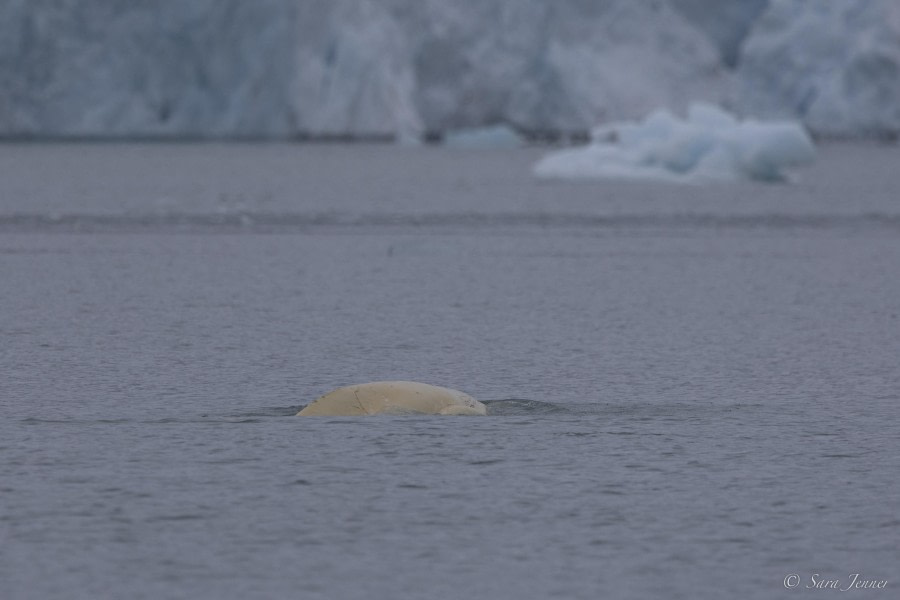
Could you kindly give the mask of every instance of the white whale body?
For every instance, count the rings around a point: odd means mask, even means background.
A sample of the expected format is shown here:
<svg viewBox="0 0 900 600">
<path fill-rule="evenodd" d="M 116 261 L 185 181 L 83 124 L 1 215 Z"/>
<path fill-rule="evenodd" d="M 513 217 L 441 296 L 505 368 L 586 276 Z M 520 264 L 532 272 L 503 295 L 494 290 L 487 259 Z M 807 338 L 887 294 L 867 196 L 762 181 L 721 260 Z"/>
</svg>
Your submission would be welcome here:
<svg viewBox="0 0 900 600">
<path fill-rule="evenodd" d="M 486 406 L 465 393 L 452 389 L 415 382 L 403 381 L 382 381 L 342 387 L 322 396 L 298 412 L 296 416 L 361 416 L 377 414 L 423 414 L 446 415 L 486 415 Z"/>
</svg>

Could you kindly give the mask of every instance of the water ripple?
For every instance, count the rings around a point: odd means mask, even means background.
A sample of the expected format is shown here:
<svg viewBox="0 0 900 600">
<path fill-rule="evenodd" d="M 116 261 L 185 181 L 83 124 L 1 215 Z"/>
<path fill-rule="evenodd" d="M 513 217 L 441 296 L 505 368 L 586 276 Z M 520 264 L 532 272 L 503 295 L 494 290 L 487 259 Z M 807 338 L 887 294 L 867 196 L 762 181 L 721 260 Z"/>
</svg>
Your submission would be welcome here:
<svg viewBox="0 0 900 600">
<path fill-rule="evenodd" d="M 96 214 L 82 213 L 60 214 L 20 213 L 0 215 L 0 232 L 141 232 L 194 233 L 201 232 L 300 233 L 323 229 L 355 230 L 396 228 L 473 229 L 563 229 L 602 230 L 633 229 L 725 229 L 742 230 L 765 229 L 806 229 L 817 230 L 886 228 L 892 230 L 900 229 L 900 214 L 873 212 L 854 214 L 793 214 L 789 213 L 721 214 L 689 212 L 666 214 L 607 214 L 532 212 L 528 213 L 510 212 L 485 213 L 467 212 L 413 214 L 389 213 L 350 214 L 337 212 L 284 213 L 245 211 L 197 213 Z M 4 252 L 14 253 L 19 251 L 12 249 Z"/>
</svg>

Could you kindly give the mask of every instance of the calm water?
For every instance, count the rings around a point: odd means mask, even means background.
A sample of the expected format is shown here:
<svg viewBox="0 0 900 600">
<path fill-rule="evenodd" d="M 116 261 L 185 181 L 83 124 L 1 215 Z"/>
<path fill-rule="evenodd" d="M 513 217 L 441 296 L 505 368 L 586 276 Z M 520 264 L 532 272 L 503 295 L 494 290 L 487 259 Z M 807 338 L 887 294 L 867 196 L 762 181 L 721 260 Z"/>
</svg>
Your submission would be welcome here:
<svg viewBox="0 0 900 600">
<path fill-rule="evenodd" d="M 61 598 L 436 598 L 830 598 L 836 590 L 806 590 L 815 581 L 887 580 L 883 590 L 848 590 L 845 597 L 896 598 L 900 587 L 900 276 L 900 148 L 830 145 L 798 184 L 677 187 L 649 184 L 536 182 L 528 172 L 539 151 L 458 151 L 377 146 L 6 145 L 0 156 L 0 598 Z M 410 379 L 454 387 L 488 402 L 487 418 L 396 417 L 299 419 L 291 416 L 305 403 L 339 385 L 381 379 Z M 784 588 L 790 574 L 799 575 L 799 589 Z"/>
</svg>

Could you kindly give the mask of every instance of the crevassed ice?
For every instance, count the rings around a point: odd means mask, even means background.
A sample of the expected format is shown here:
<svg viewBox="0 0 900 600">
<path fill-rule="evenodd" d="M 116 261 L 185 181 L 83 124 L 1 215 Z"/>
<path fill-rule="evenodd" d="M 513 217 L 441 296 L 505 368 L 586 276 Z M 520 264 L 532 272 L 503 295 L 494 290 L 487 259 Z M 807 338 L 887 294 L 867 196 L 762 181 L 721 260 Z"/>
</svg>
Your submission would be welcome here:
<svg viewBox="0 0 900 600">
<path fill-rule="evenodd" d="M 536 137 L 549 133 L 580 134 L 598 120 L 633 119 L 660 105 L 681 111 L 692 98 L 725 103 L 747 114 L 798 119 L 822 136 L 900 136 L 900 0 L 603 0 L 475 0 L 181 0 L 168 2 L 91 0 L 6 0 L 0 3 L 0 136 L 149 137 L 253 137 L 336 136 L 410 139 L 501 122 Z"/>
<path fill-rule="evenodd" d="M 767 10 L 755 24 L 742 46 L 736 72 L 738 87 L 737 101 L 742 110 L 766 117 L 788 116 L 802 120 L 806 126 L 818 134 L 837 137 L 854 136 L 896 137 L 900 132 L 900 3 L 896 0 L 874 0 L 809 2 L 805 0 L 772 0 Z"/>
</svg>

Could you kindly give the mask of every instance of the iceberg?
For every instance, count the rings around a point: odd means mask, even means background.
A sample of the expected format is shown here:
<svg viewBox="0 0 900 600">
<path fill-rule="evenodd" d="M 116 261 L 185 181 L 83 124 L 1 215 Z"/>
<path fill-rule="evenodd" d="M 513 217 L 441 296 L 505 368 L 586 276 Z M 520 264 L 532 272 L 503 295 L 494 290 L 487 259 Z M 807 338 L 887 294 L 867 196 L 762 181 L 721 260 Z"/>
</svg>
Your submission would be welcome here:
<svg viewBox="0 0 900 600">
<path fill-rule="evenodd" d="M 524 142 L 521 136 L 513 129 L 505 125 L 495 125 L 490 127 L 478 128 L 469 128 L 451 131 L 446 134 L 443 141 L 444 145 L 451 147 L 464 148 L 513 148 L 522 146 Z"/>
<path fill-rule="evenodd" d="M 784 181 L 788 169 L 813 162 L 815 155 L 815 145 L 801 124 L 789 121 L 763 122 L 751 119 L 740 120 L 717 106 L 703 103 L 694 103 L 689 107 L 686 119 L 681 119 L 666 110 L 657 110 L 641 121 L 612 123 L 595 129 L 592 133 L 592 143 L 585 147 L 561 150 L 546 156 L 534 166 L 534 175 L 544 178 L 591 179 L 599 178 L 640 179 L 684 183 L 745 180 Z"/>
</svg>

